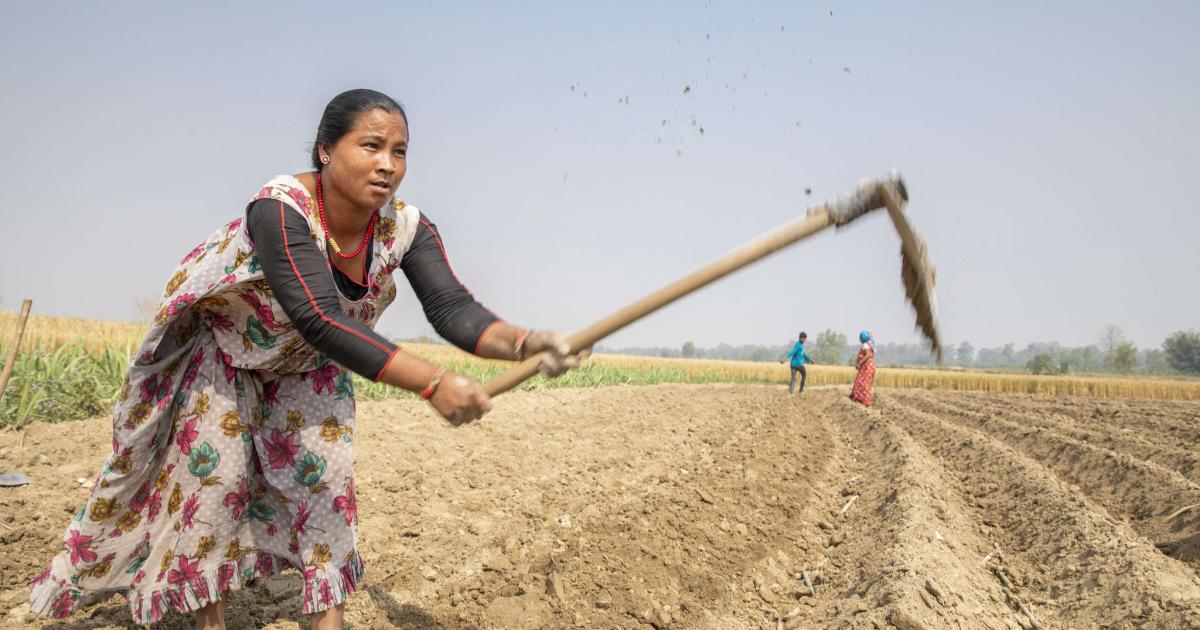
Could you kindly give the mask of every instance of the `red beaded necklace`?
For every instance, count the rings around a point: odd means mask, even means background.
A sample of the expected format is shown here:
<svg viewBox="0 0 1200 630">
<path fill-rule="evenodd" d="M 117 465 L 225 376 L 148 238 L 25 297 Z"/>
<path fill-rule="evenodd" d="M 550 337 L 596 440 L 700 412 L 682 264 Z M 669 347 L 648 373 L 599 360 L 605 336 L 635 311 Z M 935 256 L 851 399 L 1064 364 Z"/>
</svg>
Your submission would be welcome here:
<svg viewBox="0 0 1200 630">
<path fill-rule="evenodd" d="M 352 259 L 356 257 L 361 253 L 368 243 L 374 231 L 374 226 L 379 212 L 373 213 L 366 228 L 362 242 L 359 245 L 352 253 L 348 254 L 343 253 L 340 247 L 329 230 L 327 224 L 324 210 L 323 193 L 321 174 L 318 172 L 316 175 L 316 190 L 317 202 L 322 228 L 330 245 L 331 245 L 336 255 L 344 259 Z"/>
</svg>

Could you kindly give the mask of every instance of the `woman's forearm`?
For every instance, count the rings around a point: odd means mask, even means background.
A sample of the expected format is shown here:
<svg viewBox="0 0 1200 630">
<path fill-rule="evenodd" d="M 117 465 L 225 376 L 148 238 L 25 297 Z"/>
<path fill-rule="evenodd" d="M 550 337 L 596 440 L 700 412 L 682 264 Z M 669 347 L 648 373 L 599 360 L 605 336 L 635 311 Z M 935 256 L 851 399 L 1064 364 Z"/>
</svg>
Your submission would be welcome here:
<svg viewBox="0 0 1200 630">
<path fill-rule="evenodd" d="M 401 350 L 397 349 L 389 359 L 377 381 L 417 393 L 422 392 L 429 384 L 440 367 Z"/>
<path fill-rule="evenodd" d="M 479 383 L 461 374 L 455 374 L 401 350 L 397 350 L 392 355 L 383 370 L 380 382 L 420 394 L 426 399 L 436 412 L 456 426 L 482 417 L 491 407 L 488 396 Z"/>
<path fill-rule="evenodd" d="M 485 358 L 516 361 L 538 356 L 538 371 L 552 378 L 562 375 L 567 371 L 578 367 L 592 353 L 590 348 L 571 350 L 569 337 L 565 333 L 545 330 L 530 330 L 517 327 L 498 320 L 486 329 L 477 342 L 475 355 Z"/>
<path fill-rule="evenodd" d="M 497 321 L 486 329 L 478 341 L 476 354 L 482 358 L 506 360 L 517 360 L 517 344 L 528 333 L 527 329 L 517 327 L 502 321 Z"/>
<path fill-rule="evenodd" d="M 419 393 L 427 386 L 439 368 L 438 366 L 398 349 L 389 359 L 378 379 L 382 383 Z M 478 341 L 477 356 L 490 359 L 517 360 L 517 344 L 528 334 L 528 330 L 511 325 L 501 321 L 498 321 L 486 329 Z"/>
</svg>

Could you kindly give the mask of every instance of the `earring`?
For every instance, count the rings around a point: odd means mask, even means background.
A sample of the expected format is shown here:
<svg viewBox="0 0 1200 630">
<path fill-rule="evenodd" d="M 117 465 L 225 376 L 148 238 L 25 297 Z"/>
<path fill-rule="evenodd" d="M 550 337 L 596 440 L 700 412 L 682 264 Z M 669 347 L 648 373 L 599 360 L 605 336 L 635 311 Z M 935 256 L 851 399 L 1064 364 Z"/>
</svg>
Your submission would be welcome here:
<svg viewBox="0 0 1200 630">
<path fill-rule="evenodd" d="M 320 160 L 322 164 L 328 164 L 330 160 L 328 156 L 322 156 Z"/>
</svg>

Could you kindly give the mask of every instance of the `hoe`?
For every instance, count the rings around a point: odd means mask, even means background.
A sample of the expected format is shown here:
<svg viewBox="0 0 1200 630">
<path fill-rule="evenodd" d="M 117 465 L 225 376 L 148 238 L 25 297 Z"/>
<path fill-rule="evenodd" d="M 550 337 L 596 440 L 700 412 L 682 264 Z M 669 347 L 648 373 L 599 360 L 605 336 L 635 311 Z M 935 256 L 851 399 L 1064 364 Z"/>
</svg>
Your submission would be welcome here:
<svg viewBox="0 0 1200 630">
<path fill-rule="evenodd" d="M 874 210 L 885 208 L 900 237 L 901 273 L 907 296 L 916 311 L 916 329 L 922 333 L 940 362 L 942 358 L 942 348 L 936 320 L 935 270 L 928 258 L 925 244 L 912 228 L 904 212 L 908 196 L 903 178 L 895 171 L 886 176 L 862 181 L 854 193 L 835 200 L 809 207 L 804 217 L 788 223 L 746 244 L 569 336 L 572 352 L 591 347 L 602 339 L 665 306 L 735 271 L 830 227 L 841 227 Z M 486 382 L 483 387 L 491 397 L 507 392 L 538 373 L 540 356 L 532 356 Z"/>
</svg>

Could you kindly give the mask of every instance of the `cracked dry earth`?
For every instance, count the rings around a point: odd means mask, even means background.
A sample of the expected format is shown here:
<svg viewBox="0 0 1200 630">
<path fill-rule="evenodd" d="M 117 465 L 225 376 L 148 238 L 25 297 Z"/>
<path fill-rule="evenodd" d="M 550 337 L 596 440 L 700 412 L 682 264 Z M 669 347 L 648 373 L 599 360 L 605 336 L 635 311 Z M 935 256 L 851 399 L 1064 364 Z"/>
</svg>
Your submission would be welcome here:
<svg viewBox="0 0 1200 630">
<path fill-rule="evenodd" d="M 356 428 L 361 548 L 368 568 L 364 586 L 350 600 L 346 621 L 353 628 L 995 628 L 1200 628 L 1200 505 L 1200 473 L 1200 403 L 1062 398 L 943 392 L 879 390 L 875 407 L 866 409 L 847 400 L 845 388 L 816 389 L 793 398 L 776 387 L 664 385 L 528 392 L 505 395 L 482 424 L 451 430 L 416 400 L 363 403 Z M 109 444 L 108 420 L 97 418 L 82 423 L 28 426 L 25 436 L 0 432 L 0 469 L 27 469 L 32 485 L 0 491 L 0 627 L 88 628 L 125 627 L 131 620 L 119 596 L 60 623 L 28 617 L 25 586 L 57 549 L 62 529 L 88 493 L 75 479 L 95 475 Z M 230 596 L 229 627 L 297 628 L 301 579 L 292 571 Z M 173 614 L 159 628 L 189 628 L 189 619 Z"/>
</svg>

